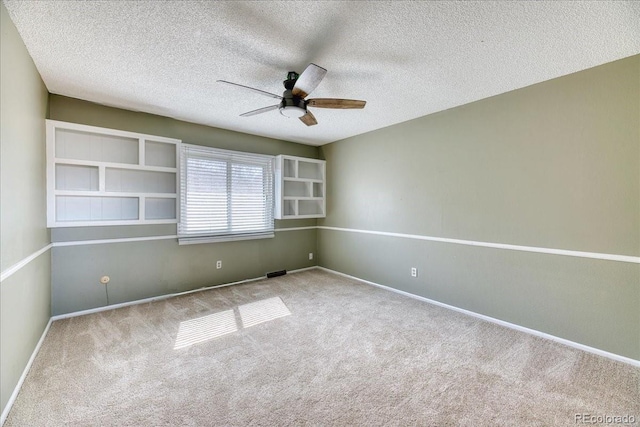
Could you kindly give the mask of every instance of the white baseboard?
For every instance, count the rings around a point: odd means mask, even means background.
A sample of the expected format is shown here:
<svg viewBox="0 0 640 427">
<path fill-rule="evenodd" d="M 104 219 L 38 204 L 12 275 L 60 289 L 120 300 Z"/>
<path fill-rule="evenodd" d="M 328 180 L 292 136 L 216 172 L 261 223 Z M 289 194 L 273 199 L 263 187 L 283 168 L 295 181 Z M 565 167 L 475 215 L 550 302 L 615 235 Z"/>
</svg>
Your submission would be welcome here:
<svg viewBox="0 0 640 427">
<path fill-rule="evenodd" d="M 317 266 L 312 266 L 310 267 L 303 268 L 287 271 L 287 274 L 299 273 L 300 272 L 312 270 L 320 268 Z"/>
<path fill-rule="evenodd" d="M 13 405 L 16 399 L 30 369 L 40 349 L 49 330 L 52 323 L 52 319 L 49 320 L 44 330 L 25 367 L 22 374 L 19 379 L 0 417 L 0 426 L 4 424 Z"/>
<path fill-rule="evenodd" d="M 640 361 L 585 345 L 539 331 L 477 313 L 423 297 L 383 285 L 343 273 L 319 266 L 317 268 L 325 271 L 358 281 L 383 289 L 425 302 L 461 313 L 525 333 L 560 343 L 567 346 L 594 354 L 640 368 Z"/>
<path fill-rule="evenodd" d="M 138 300 L 115 304 L 84 310 L 54 316 L 50 319 L 54 321 L 75 317 L 121 308 L 129 306 L 143 304 L 175 297 L 208 290 L 231 286 L 266 279 L 266 276 L 259 276 L 261 277 L 252 278 L 224 284 L 205 287 L 182 292 L 162 295 Z M 316 266 L 315 266 L 288 271 L 288 274 L 305 271 L 317 268 Z"/>
<path fill-rule="evenodd" d="M 215 285 L 191 290 L 177 293 L 168 294 L 152 297 L 121 303 L 114 304 L 75 312 L 58 315 L 52 317 L 53 321 L 86 315 L 100 312 L 112 310 L 129 306 L 143 304 L 189 294 L 214 289 L 265 279 L 266 275 L 261 277 L 253 278 L 219 285 Z"/>
</svg>

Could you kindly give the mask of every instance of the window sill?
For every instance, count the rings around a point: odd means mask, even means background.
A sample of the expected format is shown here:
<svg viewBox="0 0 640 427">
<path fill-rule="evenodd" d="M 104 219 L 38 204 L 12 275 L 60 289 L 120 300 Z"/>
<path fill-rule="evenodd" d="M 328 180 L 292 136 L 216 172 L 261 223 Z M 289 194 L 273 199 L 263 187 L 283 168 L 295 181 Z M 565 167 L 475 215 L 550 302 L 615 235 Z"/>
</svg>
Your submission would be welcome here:
<svg viewBox="0 0 640 427">
<path fill-rule="evenodd" d="M 179 245 L 186 245 L 224 242 L 248 240 L 253 240 L 271 238 L 275 236 L 274 232 L 268 232 L 266 233 L 247 234 L 216 236 L 203 236 L 193 237 L 179 236 L 178 241 Z"/>
</svg>

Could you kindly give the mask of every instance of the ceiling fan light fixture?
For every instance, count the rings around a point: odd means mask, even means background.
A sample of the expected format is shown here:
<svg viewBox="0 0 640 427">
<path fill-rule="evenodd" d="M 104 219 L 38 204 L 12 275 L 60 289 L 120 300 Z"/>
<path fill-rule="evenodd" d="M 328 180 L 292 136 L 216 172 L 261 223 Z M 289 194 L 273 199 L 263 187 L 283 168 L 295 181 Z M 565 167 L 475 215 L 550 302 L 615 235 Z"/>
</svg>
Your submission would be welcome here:
<svg viewBox="0 0 640 427">
<path fill-rule="evenodd" d="M 366 101 L 335 98 L 318 98 L 308 100 L 304 99 L 316 88 L 327 72 L 327 70 L 314 64 L 310 64 L 301 75 L 291 70 L 287 75 L 287 80 L 283 81 L 285 89 L 282 96 L 247 86 L 218 79 L 218 82 L 242 88 L 269 97 L 280 99 L 280 103 L 240 114 L 241 117 L 248 117 L 279 109 L 281 115 L 290 118 L 297 118 L 307 126 L 313 126 L 318 124 L 317 120 L 311 111 L 306 110 L 308 105 L 321 108 L 344 109 L 361 109 L 365 107 Z"/>
<path fill-rule="evenodd" d="M 297 106 L 291 105 L 287 106 L 282 106 L 280 109 L 280 113 L 284 116 L 290 118 L 298 118 L 303 116 L 306 114 L 306 110 L 303 108 Z"/>
</svg>

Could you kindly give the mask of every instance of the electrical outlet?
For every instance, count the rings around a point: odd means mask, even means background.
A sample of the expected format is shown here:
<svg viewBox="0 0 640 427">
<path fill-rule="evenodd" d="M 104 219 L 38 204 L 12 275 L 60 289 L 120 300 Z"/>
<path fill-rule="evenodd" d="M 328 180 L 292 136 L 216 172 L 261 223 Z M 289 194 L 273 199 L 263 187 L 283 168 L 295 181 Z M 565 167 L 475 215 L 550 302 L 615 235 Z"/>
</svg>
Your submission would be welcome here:
<svg viewBox="0 0 640 427">
<path fill-rule="evenodd" d="M 411 270 L 411 277 L 417 277 L 417 269 L 416 267 L 412 267 Z"/>
<path fill-rule="evenodd" d="M 309 260 L 313 260 L 314 255 L 313 253 L 309 253 L 308 257 L 309 255 Z"/>
<path fill-rule="evenodd" d="M 220 260 L 219 259 L 216 263 L 216 267 L 217 269 L 221 269 L 222 267 L 222 261 Z"/>
</svg>

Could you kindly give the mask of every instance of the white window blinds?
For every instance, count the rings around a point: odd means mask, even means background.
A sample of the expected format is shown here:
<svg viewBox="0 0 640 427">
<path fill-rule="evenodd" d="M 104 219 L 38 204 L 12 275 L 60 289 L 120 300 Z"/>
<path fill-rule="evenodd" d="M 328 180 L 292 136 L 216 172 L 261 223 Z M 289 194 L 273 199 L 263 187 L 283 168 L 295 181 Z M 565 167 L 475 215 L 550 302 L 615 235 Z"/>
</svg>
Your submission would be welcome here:
<svg viewBox="0 0 640 427">
<path fill-rule="evenodd" d="M 181 215 L 178 230 L 180 244 L 273 237 L 274 222 L 273 215 L 273 166 L 274 158 L 270 156 L 230 151 L 186 144 L 182 144 L 181 153 L 181 208 Z"/>
</svg>

